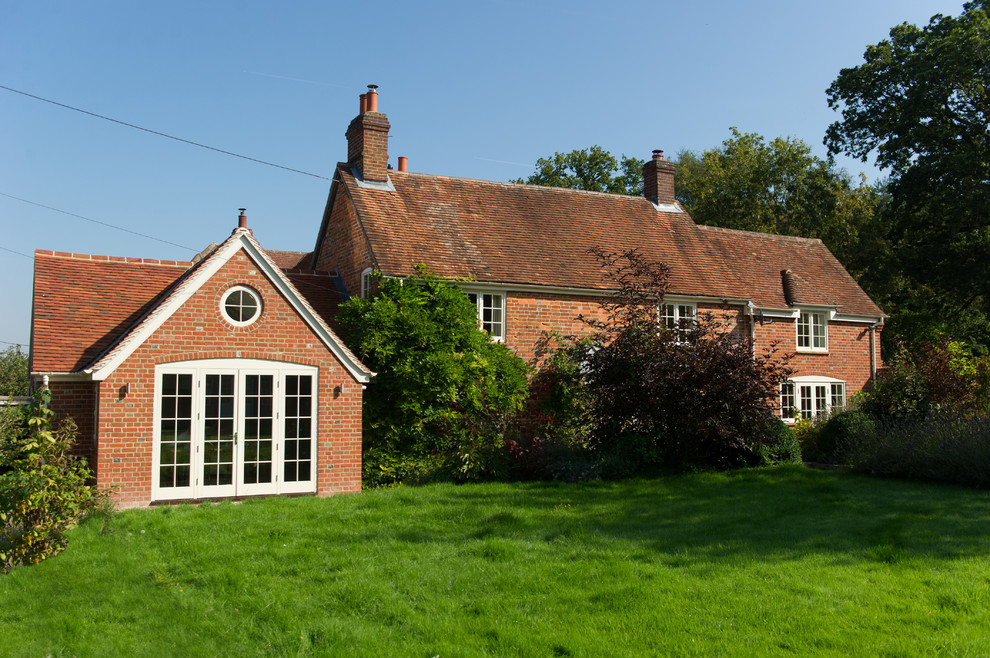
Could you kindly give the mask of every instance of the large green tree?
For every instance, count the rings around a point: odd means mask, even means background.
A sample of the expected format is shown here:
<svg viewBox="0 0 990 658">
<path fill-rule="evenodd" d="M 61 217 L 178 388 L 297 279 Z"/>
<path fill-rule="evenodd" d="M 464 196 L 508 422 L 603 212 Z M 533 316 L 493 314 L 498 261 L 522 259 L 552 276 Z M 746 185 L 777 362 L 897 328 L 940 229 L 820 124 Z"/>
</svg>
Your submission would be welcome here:
<svg viewBox="0 0 990 658">
<path fill-rule="evenodd" d="M 696 222 L 729 228 L 778 234 L 820 238 L 846 266 L 858 274 L 865 272 L 875 260 L 868 255 L 876 251 L 876 247 L 864 248 L 864 238 L 877 235 L 871 231 L 880 194 L 862 178 L 857 181 L 830 162 L 814 156 L 809 146 L 800 139 L 778 137 L 769 142 L 756 133 L 743 133 L 733 127 L 731 136 L 718 147 L 703 152 L 683 151 L 677 157 L 676 195 Z"/>
<path fill-rule="evenodd" d="M 28 394 L 30 386 L 27 355 L 20 351 L 20 346 L 11 346 L 0 353 L 0 396 L 23 396 Z"/>
<path fill-rule="evenodd" d="M 586 149 L 574 150 L 569 153 L 556 152 L 552 157 L 538 159 L 535 166 L 535 172 L 525 179 L 515 179 L 510 182 L 590 191 L 634 195 L 641 195 L 643 190 L 642 171 L 642 162 L 624 155 L 618 159 L 598 145 L 594 145 Z"/>
<path fill-rule="evenodd" d="M 987 0 L 966 3 L 960 17 L 934 16 L 924 28 L 905 23 L 892 28 L 889 38 L 867 48 L 862 65 L 842 70 L 827 92 L 830 107 L 841 111 L 842 118 L 831 125 L 824 141 L 833 153 L 845 153 L 865 160 L 874 156 L 878 166 L 891 170 L 890 202 L 883 212 L 897 265 L 889 268 L 886 285 L 906 329 L 941 328 L 989 344 L 987 318 L 990 314 L 990 189 L 990 21 Z"/>
<path fill-rule="evenodd" d="M 525 394 L 528 366 L 503 344 L 494 342 L 478 328 L 476 308 L 455 285 L 424 272 L 406 279 L 382 278 L 372 298 L 353 298 L 341 305 L 337 318 L 347 345 L 377 374 L 364 394 L 363 425 L 363 473 L 366 486 L 436 479 L 467 480 L 494 476 L 505 455 L 500 424 L 517 409 Z"/>
</svg>

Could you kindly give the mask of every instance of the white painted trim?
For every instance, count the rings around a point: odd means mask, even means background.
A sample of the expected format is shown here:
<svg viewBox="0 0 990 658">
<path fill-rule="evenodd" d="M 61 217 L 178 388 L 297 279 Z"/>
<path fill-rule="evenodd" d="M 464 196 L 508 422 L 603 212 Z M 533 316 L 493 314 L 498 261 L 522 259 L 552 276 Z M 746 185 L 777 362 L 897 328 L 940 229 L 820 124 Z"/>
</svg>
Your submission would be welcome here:
<svg viewBox="0 0 990 658">
<path fill-rule="evenodd" d="M 232 358 L 181 361 L 155 365 L 154 372 L 153 442 L 152 447 L 151 481 L 152 501 L 161 501 L 192 499 L 201 500 L 236 496 L 277 495 L 296 493 L 315 493 L 318 488 L 318 465 L 320 441 L 328 441 L 330 437 L 321 437 L 318 430 L 321 398 L 319 367 L 290 362 Z M 200 386 L 207 374 L 234 375 L 234 430 L 239 439 L 235 440 L 232 466 L 234 470 L 232 484 L 208 487 L 199 481 L 203 468 L 202 414 L 204 410 L 205 393 Z M 161 447 L 161 379 L 163 374 L 188 374 L 192 375 L 190 483 L 186 488 L 159 487 Z M 272 457 L 273 481 L 267 486 L 239 484 L 243 471 L 244 395 L 241 385 L 247 375 L 273 375 L 274 386 L 272 404 L 273 438 Z M 284 414 L 285 392 L 282 386 L 286 375 L 304 375 L 312 377 L 310 479 L 301 483 L 284 481 Z"/>
<path fill-rule="evenodd" d="M 591 297 L 605 297 L 615 293 L 616 289 L 593 289 L 585 288 L 497 282 L 484 282 L 472 280 L 442 279 L 463 289 L 482 290 L 506 293 L 521 292 L 531 292 L 543 294 L 552 294 Z M 666 302 L 675 303 L 687 303 L 713 305 L 745 306 L 750 303 L 750 299 L 709 296 L 695 296 L 670 294 L 664 297 Z M 388 275 L 384 278 L 405 280 L 405 276 Z"/>
<path fill-rule="evenodd" d="M 462 293 L 466 295 L 470 294 L 474 294 L 477 298 L 475 302 L 479 328 L 484 331 L 483 324 L 483 295 L 487 294 L 492 295 L 499 295 L 501 302 L 501 321 L 502 335 L 497 335 L 488 334 L 490 339 L 494 342 L 504 343 L 506 338 L 508 326 L 507 309 L 507 295 L 505 291 L 500 289 L 486 288 L 476 288 L 469 286 L 459 286 Z"/>
<path fill-rule="evenodd" d="M 825 376 L 809 375 L 802 375 L 800 376 L 795 376 L 788 378 L 788 381 L 800 384 L 801 383 L 807 384 L 808 383 L 841 383 L 846 384 L 845 380 Z"/>
<path fill-rule="evenodd" d="M 39 379 L 47 377 L 50 382 L 69 382 L 92 381 L 92 376 L 86 372 L 73 372 L 69 373 L 51 372 L 31 372 L 32 379 Z"/>
<path fill-rule="evenodd" d="M 239 251 L 244 250 L 262 273 L 334 355 L 358 382 L 367 383 L 376 374 L 367 369 L 333 332 L 327 324 L 298 292 L 289 280 L 267 255 L 248 229 L 239 228 L 219 247 L 203 261 L 161 302 L 138 322 L 136 326 L 89 368 L 83 371 L 97 381 L 105 380 L 141 345 L 179 309 Z"/>
<path fill-rule="evenodd" d="M 227 289 L 222 295 L 220 300 L 219 307 L 221 314 L 227 322 L 236 327 L 240 328 L 248 326 L 255 323 L 261 316 L 264 311 L 265 305 L 261 293 L 249 286 L 239 284 Z M 226 304 L 228 297 L 235 292 L 246 292 L 254 299 L 257 307 L 255 312 L 247 321 L 239 321 L 235 320 L 227 313 Z"/>
<path fill-rule="evenodd" d="M 826 354 L 829 350 L 829 326 L 834 310 L 830 311 L 826 308 L 818 307 L 807 307 L 803 305 L 796 310 L 798 311 L 794 325 L 795 327 L 795 348 L 798 353 L 809 353 Z M 800 314 L 809 313 L 809 337 L 810 345 L 802 347 L 800 344 Z M 814 316 L 819 314 L 827 316 L 823 318 L 824 338 L 824 347 L 817 347 L 814 345 L 815 339 L 815 334 L 814 330 L 815 326 Z"/>
</svg>

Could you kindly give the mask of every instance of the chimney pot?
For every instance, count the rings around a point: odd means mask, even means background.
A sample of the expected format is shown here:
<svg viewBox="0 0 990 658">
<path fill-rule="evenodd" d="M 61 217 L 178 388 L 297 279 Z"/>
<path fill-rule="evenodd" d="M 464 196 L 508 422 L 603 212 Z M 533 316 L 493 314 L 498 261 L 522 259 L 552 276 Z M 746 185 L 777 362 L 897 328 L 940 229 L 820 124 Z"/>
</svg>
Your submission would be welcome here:
<svg viewBox="0 0 990 658">
<path fill-rule="evenodd" d="M 245 213 L 246 209 L 241 207 L 239 210 L 240 213 L 238 219 L 238 228 L 247 228 L 247 218 Z"/>
<path fill-rule="evenodd" d="M 368 91 L 362 95 L 362 112 L 352 120 L 345 134 L 348 144 L 347 163 L 358 170 L 360 176 L 369 181 L 384 182 L 388 180 L 388 134 L 390 127 L 387 117 L 378 111 L 376 85 L 368 85 Z"/>
<path fill-rule="evenodd" d="M 663 154 L 663 150 L 659 149 L 655 149 L 654 151 L 653 149 L 653 159 L 656 160 L 662 160 L 664 159 Z"/>
<path fill-rule="evenodd" d="M 407 162 L 408 158 L 405 156 L 398 156 L 398 172 L 407 172 Z"/>
<path fill-rule="evenodd" d="M 360 96 L 360 100 L 359 107 L 360 105 L 359 114 L 364 114 L 367 110 L 367 94 L 363 92 Z"/>
</svg>

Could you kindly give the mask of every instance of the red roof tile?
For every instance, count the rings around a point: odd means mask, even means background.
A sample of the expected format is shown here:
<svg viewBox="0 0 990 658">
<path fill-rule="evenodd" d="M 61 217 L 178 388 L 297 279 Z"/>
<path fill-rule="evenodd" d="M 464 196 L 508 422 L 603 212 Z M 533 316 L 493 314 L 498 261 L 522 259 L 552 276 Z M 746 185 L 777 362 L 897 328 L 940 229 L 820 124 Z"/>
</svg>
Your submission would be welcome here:
<svg viewBox="0 0 990 658">
<path fill-rule="evenodd" d="M 197 266 L 189 262 L 85 255 L 37 250 L 35 254 L 35 274 L 32 330 L 31 367 L 35 372 L 76 372 L 89 366 L 117 340 L 131 330 L 142 317 L 156 306 L 182 277 Z M 340 302 L 333 273 L 283 268 L 292 284 L 321 317 L 330 324 Z M 298 263 L 304 254 L 300 252 L 273 252 L 282 255 L 275 263 Z M 287 253 L 299 255 L 295 260 L 285 257 Z"/>
<path fill-rule="evenodd" d="M 35 268 L 31 357 L 33 370 L 41 372 L 74 372 L 89 364 L 154 305 L 164 292 L 188 270 L 192 263 L 185 262 L 83 255 L 38 250 L 35 254 Z"/>
<path fill-rule="evenodd" d="M 266 252 L 272 260 L 279 268 L 284 270 L 299 269 L 308 270 L 311 266 L 312 252 L 304 252 L 273 250 L 266 250 Z"/>
<path fill-rule="evenodd" d="M 841 313 L 879 316 L 881 312 L 820 241 L 719 229 L 696 225 L 687 213 L 660 212 L 646 198 L 536 186 L 502 183 L 392 171 L 389 176 L 395 191 L 360 186 L 346 165 L 338 165 L 338 175 L 355 207 L 379 268 L 386 275 L 403 276 L 412 274 L 415 263 L 424 263 L 438 276 L 449 278 L 469 276 L 482 282 L 604 289 L 600 268 L 588 251 L 593 246 L 616 252 L 636 246 L 646 257 L 666 263 L 671 269 L 671 295 L 751 299 L 759 307 L 786 307 L 780 270 L 790 269 L 803 280 L 800 303 L 838 305 Z"/>
</svg>

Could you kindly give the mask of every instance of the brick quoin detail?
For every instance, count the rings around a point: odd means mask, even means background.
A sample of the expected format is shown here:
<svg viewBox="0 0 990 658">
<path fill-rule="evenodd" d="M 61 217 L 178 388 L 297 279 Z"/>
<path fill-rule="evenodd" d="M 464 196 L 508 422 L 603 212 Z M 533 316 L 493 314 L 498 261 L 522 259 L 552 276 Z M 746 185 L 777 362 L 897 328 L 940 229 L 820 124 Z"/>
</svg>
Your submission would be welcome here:
<svg viewBox="0 0 990 658">
<path fill-rule="evenodd" d="M 124 508 L 143 506 L 150 504 L 154 439 L 155 366 L 189 360 L 233 358 L 260 359 L 318 367 L 317 413 L 318 417 L 316 486 L 318 496 L 361 491 L 361 413 L 362 387 L 334 357 L 289 304 L 259 271 L 243 251 L 236 254 L 103 382 L 53 383 L 53 409 L 60 415 L 72 415 L 80 426 L 80 444 L 92 443 L 94 420 L 99 417 L 99 450 L 85 453 L 96 468 L 98 486 L 115 487 L 117 503 Z M 247 285 L 259 292 L 263 299 L 263 314 L 254 324 L 243 328 L 232 327 L 222 318 L 219 303 L 224 291 L 235 285 Z M 123 387 L 130 384 L 130 393 L 122 395 Z"/>
</svg>

